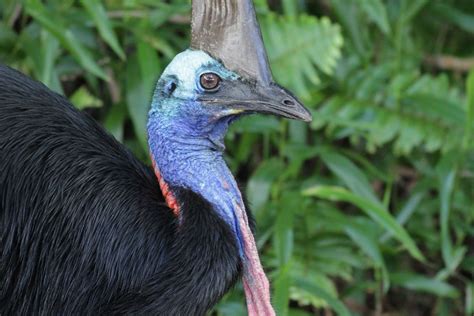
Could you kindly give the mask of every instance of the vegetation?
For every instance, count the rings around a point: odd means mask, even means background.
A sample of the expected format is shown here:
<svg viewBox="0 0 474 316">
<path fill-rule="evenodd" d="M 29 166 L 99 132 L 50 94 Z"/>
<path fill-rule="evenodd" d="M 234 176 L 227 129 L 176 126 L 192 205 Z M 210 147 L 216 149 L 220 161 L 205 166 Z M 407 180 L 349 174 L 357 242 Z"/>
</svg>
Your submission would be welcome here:
<svg viewBox="0 0 474 316">
<path fill-rule="evenodd" d="M 258 243 L 273 286 L 273 301 L 279 315 L 355 315 L 474 315 L 474 16 L 474 2 L 468 0 L 255 0 L 256 5 L 276 80 L 296 93 L 314 113 L 312 125 L 268 117 L 250 117 L 236 123 L 227 139 L 229 165 L 240 181 L 246 184 L 246 191 L 258 222 Z M 186 0 L 79 0 L 1 0 L 0 5 L 0 61 L 41 80 L 53 89 L 68 96 L 75 106 L 92 114 L 118 139 L 147 162 L 145 123 L 153 87 L 162 70 L 175 54 L 187 48 L 189 41 L 190 2 Z M 239 286 L 215 308 L 218 315 L 245 315 L 242 291 Z"/>
</svg>

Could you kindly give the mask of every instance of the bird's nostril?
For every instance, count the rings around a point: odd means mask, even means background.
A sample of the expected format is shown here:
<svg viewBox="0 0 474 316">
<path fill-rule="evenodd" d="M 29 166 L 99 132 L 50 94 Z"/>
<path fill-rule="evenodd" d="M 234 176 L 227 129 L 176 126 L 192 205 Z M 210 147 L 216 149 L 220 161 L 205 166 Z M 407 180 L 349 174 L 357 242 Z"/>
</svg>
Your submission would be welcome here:
<svg viewBox="0 0 474 316">
<path fill-rule="evenodd" d="M 295 104 L 292 100 L 286 99 L 283 101 L 284 104 L 290 106 L 294 106 Z"/>
</svg>

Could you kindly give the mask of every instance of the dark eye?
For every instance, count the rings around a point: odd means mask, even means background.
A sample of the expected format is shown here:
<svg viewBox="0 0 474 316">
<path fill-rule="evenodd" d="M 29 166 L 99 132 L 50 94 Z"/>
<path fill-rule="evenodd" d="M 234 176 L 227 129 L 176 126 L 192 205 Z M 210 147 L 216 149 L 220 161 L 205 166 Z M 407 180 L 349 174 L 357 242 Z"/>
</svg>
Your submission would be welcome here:
<svg viewBox="0 0 474 316">
<path fill-rule="evenodd" d="M 221 79 L 217 74 L 213 73 L 205 73 L 200 76 L 200 84 L 203 89 L 208 90 L 214 90 L 218 88 L 220 84 L 221 80 Z"/>
</svg>

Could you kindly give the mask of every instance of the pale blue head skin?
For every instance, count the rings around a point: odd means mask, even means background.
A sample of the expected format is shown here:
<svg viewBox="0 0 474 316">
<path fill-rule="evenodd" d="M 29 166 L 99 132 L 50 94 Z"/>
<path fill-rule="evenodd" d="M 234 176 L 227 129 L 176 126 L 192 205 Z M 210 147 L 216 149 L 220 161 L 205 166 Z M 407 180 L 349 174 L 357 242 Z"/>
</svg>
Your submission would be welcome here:
<svg viewBox="0 0 474 316">
<path fill-rule="evenodd" d="M 177 55 L 164 71 L 157 84 L 149 114 L 148 129 L 148 137 L 150 150 L 163 179 L 168 185 L 187 188 L 201 195 L 211 203 L 218 214 L 232 229 L 238 240 L 242 255 L 242 237 L 236 216 L 233 210 L 236 203 L 243 206 L 242 197 L 235 180 L 225 163 L 223 156 L 224 144 L 223 140 L 229 124 L 238 116 L 237 112 L 220 107 L 202 103 L 196 99 L 204 92 L 199 83 L 200 75 L 207 72 L 213 72 L 219 75 L 222 79 L 233 80 L 240 80 L 239 76 L 202 51 L 187 50 Z"/>
</svg>

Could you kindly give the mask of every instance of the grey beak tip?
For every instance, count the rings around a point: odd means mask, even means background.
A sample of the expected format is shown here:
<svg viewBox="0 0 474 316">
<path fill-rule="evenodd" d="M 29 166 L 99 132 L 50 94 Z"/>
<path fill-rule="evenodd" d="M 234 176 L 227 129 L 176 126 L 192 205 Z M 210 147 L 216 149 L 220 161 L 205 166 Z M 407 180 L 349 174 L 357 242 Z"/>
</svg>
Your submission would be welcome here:
<svg viewBox="0 0 474 316">
<path fill-rule="evenodd" d="M 304 122 L 308 123 L 312 122 L 312 115 L 308 110 L 306 114 L 305 112 L 305 114 L 301 115 L 299 119 Z"/>
<path fill-rule="evenodd" d="M 297 101 L 298 107 L 299 108 L 298 111 L 297 119 L 307 123 L 312 122 L 312 114 L 301 102 Z"/>
</svg>

